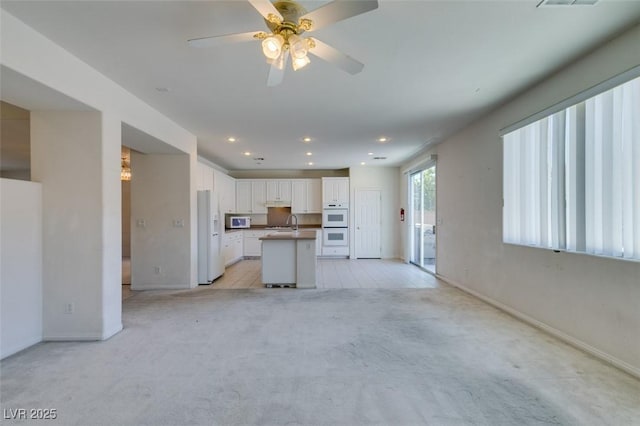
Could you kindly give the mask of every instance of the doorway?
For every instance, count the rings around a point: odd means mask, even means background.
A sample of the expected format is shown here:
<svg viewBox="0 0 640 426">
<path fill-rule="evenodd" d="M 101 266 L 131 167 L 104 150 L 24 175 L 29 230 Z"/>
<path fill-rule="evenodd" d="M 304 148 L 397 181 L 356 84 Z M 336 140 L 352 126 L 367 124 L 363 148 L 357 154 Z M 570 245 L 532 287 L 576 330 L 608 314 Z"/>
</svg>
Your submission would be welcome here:
<svg viewBox="0 0 640 426">
<path fill-rule="evenodd" d="M 122 146 L 121 151 L 121 208 L 122 216 L 121 220 L 122 238 L 122 298 L 125 299 L 131 295 L 131 205 L 131 171 L 130 166 L 131 156 L 131 152 L 128 147 Z"/>
<path fill-rule="evenodd" d="M 410 223 L 411 254 L 410 261 L 414 264 L 433 274 L 436 274 L 436 167 L 435 164 L 410 175 L 410 200 L 411 204 L 410 213 L 411 214 Z"/>
<path fill-rule="evenodd" d="M 381 190 L 375 189 L 357 189 L 355 195 L 355 255 L 356 259 L 369 258 L 381 258 Z"/>
</svg>

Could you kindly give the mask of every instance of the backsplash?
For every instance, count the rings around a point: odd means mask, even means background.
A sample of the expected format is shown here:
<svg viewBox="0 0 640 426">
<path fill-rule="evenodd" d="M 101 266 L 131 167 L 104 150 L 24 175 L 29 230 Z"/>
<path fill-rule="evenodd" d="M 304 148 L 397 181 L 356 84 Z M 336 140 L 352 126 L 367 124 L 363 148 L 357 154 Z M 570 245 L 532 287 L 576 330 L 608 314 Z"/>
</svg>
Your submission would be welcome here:
<svg viewBox="0 0 640 426">
<path fill-rule="evenodd" d="M 298 225 L 321 225 L 322 219 L 322 214 L 296 214 L 298 221 Z M 251 225 L 263 225 L 280 226 L 284 226 L 288 213 L 286 214 L 282 220 L 282 225 L 268 223 L 267 214 L 259 214 L 243 215 L 251 217 Z M 239 216 L 236 213 L 235 216 Z"/>
</svg>

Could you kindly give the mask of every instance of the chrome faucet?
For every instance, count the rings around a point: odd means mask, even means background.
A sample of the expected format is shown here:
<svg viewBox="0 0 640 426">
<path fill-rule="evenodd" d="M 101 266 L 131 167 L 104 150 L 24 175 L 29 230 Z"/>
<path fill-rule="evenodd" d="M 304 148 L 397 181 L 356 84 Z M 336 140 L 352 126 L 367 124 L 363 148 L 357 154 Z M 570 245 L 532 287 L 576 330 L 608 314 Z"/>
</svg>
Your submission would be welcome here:
<svg viewBox="0 0 640 426">
<path fill-rule="evenodd" d="M 294 226 L 293 230 L 296 231 L 298 230 L 298 219 L 296 215 L 294 214 L 289 214 L 285 223 L 287 225 L 289 225 L 290 220 L 293 218 L 295 219 L 295 226 L 293 223 L 292 226 Z"/>
</svg>

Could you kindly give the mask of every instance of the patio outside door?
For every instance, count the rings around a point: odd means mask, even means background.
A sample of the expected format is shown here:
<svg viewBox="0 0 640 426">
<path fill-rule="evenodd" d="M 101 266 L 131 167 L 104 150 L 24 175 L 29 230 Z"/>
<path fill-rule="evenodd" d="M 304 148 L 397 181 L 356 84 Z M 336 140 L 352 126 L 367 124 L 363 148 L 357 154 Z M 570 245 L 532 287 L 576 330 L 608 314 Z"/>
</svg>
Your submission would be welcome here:
<svg viewBox="0 0 640 426">
<path fill-rule="evenodd" d="M 411 263 L 421 267 L 432 273 L 436 273 L 436 168 L 433 164 L 432 166 L 415 173 L 410 176 L 410 196 L 411 200 L 410 217 Z"/>
</svg>

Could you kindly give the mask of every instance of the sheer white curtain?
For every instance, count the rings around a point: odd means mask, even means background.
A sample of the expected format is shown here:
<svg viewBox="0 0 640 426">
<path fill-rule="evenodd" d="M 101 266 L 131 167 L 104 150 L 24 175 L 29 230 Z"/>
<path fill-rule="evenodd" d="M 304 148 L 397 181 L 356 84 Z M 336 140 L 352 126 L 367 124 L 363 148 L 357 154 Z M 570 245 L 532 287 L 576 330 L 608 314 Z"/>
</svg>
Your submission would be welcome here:
<svg viewBox="0 0 640 426">
<path fill-rule="evenodd" d="M 585 187 L 586 251 L 589 253 L 635 259 L 640 259 L 640 79 L 636 79 L 585 101 Z"/>
<path fill-rule="evenodd" d="M 504 184 L 503 237 L 505 242 L 538 246 L 548 248 L 565 248 L 565 216 L 561 211 L 564 207 L 564 145 L 566 129 L 565 110 L 538 121 L 504 136 Z"/>
<path fill-rule="evenodd" d="M 640 260 L 640 77 L 596 96 L 585 101 L 504 135 L 503 238 L 505 242 Z"/>
</svg>

